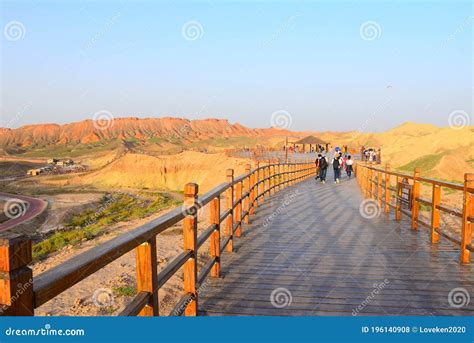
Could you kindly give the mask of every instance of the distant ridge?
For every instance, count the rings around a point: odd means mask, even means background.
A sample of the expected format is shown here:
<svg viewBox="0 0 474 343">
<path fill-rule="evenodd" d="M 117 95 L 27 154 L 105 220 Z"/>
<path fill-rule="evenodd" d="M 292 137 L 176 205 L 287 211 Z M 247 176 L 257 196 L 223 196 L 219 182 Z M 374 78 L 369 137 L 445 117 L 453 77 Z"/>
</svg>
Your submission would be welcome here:
<svg viewBox="0 0 474 343">
<path fill-rule="evenodd" d="M 55 124 L 47 124 L 29 125 L 14 129 L 0 128 L 0 147 L 28 147 L 40 145 L 61 144 L 85 144 L 110 139 L 135 139 L 144 140 L 156 137 L 172 137 L 192 140 L 213 137 L 261 136 L 270 136 L 291 134 L 290 131 L 276 128 L 256 129 L 248 128 L 238 123 L 232 124 L 226 119 L 214 119 L 192 120 L 166 117 L 162 118 L 131 118 L 117 118 L 110 122 L 87 120 L 61 125 Z"/>
</svg>

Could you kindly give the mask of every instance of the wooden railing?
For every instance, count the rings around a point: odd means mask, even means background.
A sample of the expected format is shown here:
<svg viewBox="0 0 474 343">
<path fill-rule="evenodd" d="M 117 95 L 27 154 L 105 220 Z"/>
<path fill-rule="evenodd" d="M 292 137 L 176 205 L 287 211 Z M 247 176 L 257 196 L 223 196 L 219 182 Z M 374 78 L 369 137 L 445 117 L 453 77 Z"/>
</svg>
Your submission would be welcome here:
<svg viewBox="0 0 474 343">
<path fill-rule="evenodd" d="M 198 185 L 193 183 L 186 184 L 184 191 L 184 205 L 148 223 L 97 246 L 35 277 L 28 265 L 32 260 L 32 244 L 30 239 L 23 235 L 8 233 L 0 234 L 0 310 L 2 315 L 16 315 L 21 316 L 34 315 L 34 309 L 47 302 L 130 251 L 135 250 L 136 256 L 136 274 L 137 294 L 121 313 L 122 316 L 159 316 L 158 291 L 181 267 L 183 271 L 184 294 L 176 305 L 171 314 L 176 315 L 196 316 L 198 312 L 198 290 L 209 274 L 213 277 L 220 277 L 221 254 L 224 250 L 232 253 L 234 238 L 240 237 L 242 230 L 242 223 L 247 223 L 259 204 L 276 192 L 314 175 L 315 167 L 313 162 L 306 163 L 272 164 L 257 167 L 252 170 L 248 164 L 245 174 L 235 178 L 233 169 L 227 170 L 227 182 L 218 186 L 202 196 L 198 196 Z M 158 273 L 156 240 L 158 235 L 179 222 L 182 222 L 183 234 L 183 251 Z M 198 211 L 209 203 L 210 225 L 198 237 Z M 209 239 L 210 258 L 202 267 L 198 268 L 198 250 Z M 225 195 L 226 208 L 221 210 L 221 198 Z"/>
<path fill-rule="evenodd" d="M 433 179 L 420 176 L 421 168 L 415 168 L 413 174 L 409 174 L 393 171 L 387 163 L 384 170 L 368 163 L 358 162 L 356 166 L 356 177 L 365 197 L 374 199 L 381 210 L 388 214 L 393 208 L 395 215 L 395 220 L 400 221 L 402 214 L 410 218 L 412 230 L 417 230 L 419 225 L 429 228 L 431 233 L 431 243 L 436 244 L 441 236 L 460 246 L 460 262 L 464 264 L 470 263 L 470 252 L 474 251 L 472 243 L 472 230 L 474 219 L 474 174 L 468 172 L 464 176 L 464 183 L 460 184 Z M 460 237 L 455 237 L 452 232 L 447 231 L 440 227 L 440 211 L 461 219 L 461 226 Z M 462 208 L 453 208 L 441 202 L 441 188 L 462 192 Z M 403 209 L 403 205 L 400 183 L 402 182 L 410 188 L 409 209 Z M 421 204 L 430 208 L 431 218 L 429 223 L 419 218 Z M 421 197 L 421 185 L 431 186 L 431 199 Z M 395 181 L 394 187 L 392 181 Z"/>
</svg>

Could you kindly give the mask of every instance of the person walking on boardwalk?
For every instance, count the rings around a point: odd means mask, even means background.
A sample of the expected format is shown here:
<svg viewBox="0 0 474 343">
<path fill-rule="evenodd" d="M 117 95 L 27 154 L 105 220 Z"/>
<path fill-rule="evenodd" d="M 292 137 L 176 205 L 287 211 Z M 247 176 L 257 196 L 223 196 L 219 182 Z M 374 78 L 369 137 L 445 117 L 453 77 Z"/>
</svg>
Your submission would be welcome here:
<svg viewBox="0 0 474 343">
<path fill-rule="evenodd" d="M 321 183 L 324 184 L 326 180 L 326 176 L 328 164 L 327 158 L 325 156 L 321 156 L 321 157 L 319 160 L 319 178 Z"/>
<path fill-rule="evenodd" d="M 334 171 L 334 180 L 336 184 L 340 182 L 341 172 L 342 161 L 341 160 L 341 156 L 340 154 L 336 154 L 333 159 L 332 162 L 333 167 Z"/>
<path fill-rule="evenodd" d="M 316 175 L 315 180 L 318 180 L 319 176 L 320 177 L 319 173 L 320 167 L 319 165 L 321 157 L 323 156 L 319 153 L 317 156 L 316 160 L 315 161 Z"/>
<path fill-rule="evenodd" d="M 353 159 L 352 161 L 351 156 L 350 154 L 347 158 L 346 163 L 346 171 L 348 178 L 351 178 L 352 173 L 353 169 Z"/>
</svg>

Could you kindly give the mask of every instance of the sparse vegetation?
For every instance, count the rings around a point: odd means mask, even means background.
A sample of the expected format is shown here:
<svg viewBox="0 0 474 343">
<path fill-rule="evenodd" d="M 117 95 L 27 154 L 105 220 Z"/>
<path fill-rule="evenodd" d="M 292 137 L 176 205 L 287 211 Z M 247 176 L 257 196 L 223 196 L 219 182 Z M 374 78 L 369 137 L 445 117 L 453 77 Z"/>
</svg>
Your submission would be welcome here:
<svg viewBox="0 0 474 343">
<path fill-rule="evenodd" d="M 75 158 L 81 156 L 114 150 L 120 146 L 121 142 L 118 140 L 101 140 L 103 141 L 84 144 L 67 145 L 59 144 L 32 147 L 22 153 L 18 153 L 23 157 L 36 157 L 49 158 L 54 156 L 56 158 Z"/>
<path fill-rule="evenodd" d="M 132 285 L 127 285 L 125 286 L 113 287 L 112 289 L 114 293 L 120 296 L 134 296 L 136 293 L 136 288 Z"/>
<path fill-rule="evenodd" d="M 150 137 L 152 138 L 148 139 L 148 143 L 155 144 L 164 142 L 164 139 L 159 137 Z"/>
<path fill-rule="evenodd" d="M 33 246 L 33 259 L 38 260 L 42 259 L 68 245 L 75 245 L 84 240 L 89 240 L 98 236 L 102 233 L 111 225 L 118 222 L 123 222 L 146 217 L 163 209 L 177 204 L 177 201 L 167 195 L 155 193 L 153 194 L 141 194 L 137 196 L 126 194 L 117 194 L 105 196 L 100 205 L 96 210 L 88 210 L 78 215 L 73 216 L 69 222 L 65 224 L 66 230 L 54 233 L 53 235 L 43 241 L 38 243 Z"/>
<path fill-rule="evenodd" d="M 443 156 L 443 154 L 431 154 L 429 155 L 423 156 L 419 158 L 414 160 L 407 164 L 398 168 L 398 169 L 402 171 L 413 172 L 414 168 L 417 167 L 421 168 L 421 172 L 428 171 L 434 168 L 439 162 Z"/>
<path fill-rule="evenodd" d="M 199 148 L 210 148 L 214 147 L 218 148 L 239 147 L 245 147 L 243 146 L 251 147 L 256 146 L 260 143 L 261 145 L 261 138 L 251 137 L 214 137 L 206 140 L 197 141 L 189 145 L 190 147 Z"/>
</svg>

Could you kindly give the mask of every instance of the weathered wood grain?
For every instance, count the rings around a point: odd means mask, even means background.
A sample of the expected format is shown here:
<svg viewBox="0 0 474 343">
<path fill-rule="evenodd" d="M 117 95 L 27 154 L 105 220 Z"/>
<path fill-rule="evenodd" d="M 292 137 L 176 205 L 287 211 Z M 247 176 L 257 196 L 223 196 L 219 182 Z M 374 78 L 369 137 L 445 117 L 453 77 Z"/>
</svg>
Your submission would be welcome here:
<svg viewBox="0 0 474 343">
<path fill-rule="evenodd" d="M 382 208 L 379 215 L 371 219 L 363 218 L 358 209 L 364 198 L 355 181 L 344 179 L 340 185 L 329 184 L 322 185 L 311 179 L 289 187 L 284 191 L 271 196 L 260 205 L 239 239 L 234 240 L 234 253 L 222 256 L 221 279 L 212 279 L 200 295 L 199 313 L 203 315 L 419 315 L 474 315 L 474 300 L 460 308 L 453 308 L 448 301 L 449 292 L 455 288 L 462 288 L 474 295 L 474 266 L 459 264 L 459 247 L 445 239 L 431 245 L 431 231 L 422 227 L 418 230 L 411 230 L 411 218 L 403 217 L 398 222 Z M 281 308 L 275 307 L 270 300 L 272 292 L 280 288 L 286 288 L 291 295 L 291 303 Z"/>
</svg>

